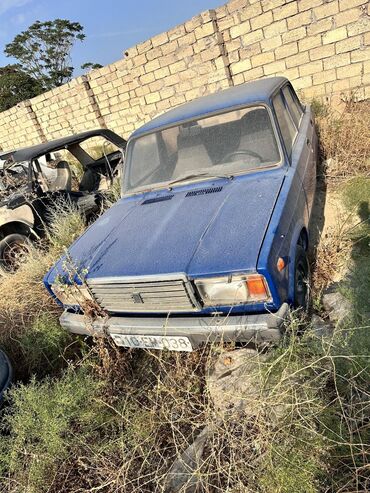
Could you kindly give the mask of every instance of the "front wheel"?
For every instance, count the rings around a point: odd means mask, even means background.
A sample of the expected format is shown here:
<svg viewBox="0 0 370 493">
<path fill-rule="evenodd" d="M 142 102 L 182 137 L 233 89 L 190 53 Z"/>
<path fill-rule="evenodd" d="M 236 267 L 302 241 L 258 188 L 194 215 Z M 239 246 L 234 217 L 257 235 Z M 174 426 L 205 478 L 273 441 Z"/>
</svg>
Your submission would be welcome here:
<svg viewBox="0 0 370 493">
<path fill-rule="evenodd" d="M 310 302 L 310 269 L 307 254 L 303 247 L 297 244 L 296 256 L 295 260 L 294 297 L 294 306 L 297 308 L 302 308 L 306 312 L 308 311 Z"/>
<path fill-rule="evenodd" d="M 0 241 L 0 274 L 5 274 L 14 273 L 24 261 L 27 256 L 29 252 L 28 239 L 25 235 L 14 233 L 7 236 Z"/>
</svg>

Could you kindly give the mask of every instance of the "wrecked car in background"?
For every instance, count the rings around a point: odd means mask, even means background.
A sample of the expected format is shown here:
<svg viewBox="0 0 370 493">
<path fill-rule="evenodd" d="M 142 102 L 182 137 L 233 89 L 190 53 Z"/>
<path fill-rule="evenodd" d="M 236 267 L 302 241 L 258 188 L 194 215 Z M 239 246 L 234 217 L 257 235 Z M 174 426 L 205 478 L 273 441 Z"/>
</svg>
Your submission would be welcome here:
<svg viewBox="0 0 370 493">
<path fill-rule="evenodd" d="M 27 242 L 43 237 L 48 221 L 48 210 L 61 198 L 71 201 L 88 217 L 100 208 L 106 190 L 110 188 L 114 178 L 119 174 L 123 160 L 123 152 L 126 146 L 126 141 L 112 131 L 105 129 L 97 129 L 22 149 L 0 153 L 0 272 L 9 272 L 14 271 L 27 253 Z"/>
<path fill-rule="evenodd" d="M 307 306 L 309 297 L 308 226 L 315 192 L 318 143 L 310 107 L 302 105 L 288 79 L 276 77 L 243 84 L 191 102 L 163 114 L 134 132 L 128 142 L 121 200 L 103 215 L 70 247 L 68 255 L 76 269 L 67 273 L 65 256 L 54 266 L 44 279 L 47 289 L 65 307 L 60 324 L 73 333 L 110 335 L 119 346 L 190 351 L 206 341 L 269 341 L 279 339 L 290 306 Z M 96 315 L 88 320 L 93 308 Z"/>
</svg>

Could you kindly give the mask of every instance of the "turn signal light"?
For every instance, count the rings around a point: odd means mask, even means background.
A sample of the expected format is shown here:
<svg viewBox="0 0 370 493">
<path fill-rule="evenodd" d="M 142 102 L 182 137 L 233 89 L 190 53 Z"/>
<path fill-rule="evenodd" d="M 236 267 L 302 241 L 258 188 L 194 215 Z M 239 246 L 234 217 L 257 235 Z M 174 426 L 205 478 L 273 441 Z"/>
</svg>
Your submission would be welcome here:
<svg viewBox="0 0 370 493">
<path fill-rule="evenodd" d="M 285 262 L 283 258 L 281 257 L 279 257 L 277 263 L 277 268 L 280 273 L 284 268 L 285 266 Z"/>
<path fill-rule="evenodd" d="M 257 274 L 255 275 L 249 275 L 246 280 L 249 294 L 250 298 L 257 300 L 265 300 L 268 296 L 268 292 L 266 284 L 263 276 Z"/>
</svg>

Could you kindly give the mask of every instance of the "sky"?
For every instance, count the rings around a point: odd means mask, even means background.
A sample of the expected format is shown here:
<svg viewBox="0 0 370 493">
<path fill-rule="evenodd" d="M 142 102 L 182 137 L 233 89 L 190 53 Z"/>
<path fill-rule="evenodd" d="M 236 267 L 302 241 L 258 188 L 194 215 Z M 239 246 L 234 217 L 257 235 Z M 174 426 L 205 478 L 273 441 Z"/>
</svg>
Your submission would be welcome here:
<svg viewBox="0 0 370 493">
<path fill-rule="evenodd" d="M 60 18 L 80 23 L 85 28 L 86 39 L 82 42 L 77 42 L 72 53 L 72 65 L 76 68 L 75 76 L 82 72 L 76 69 L 87 61 L 105 65 L 120 59 L 124 51 L 134 45 L 187 20 L 204 10 L 216 7 L 225 2 L 218 0 L 89 0 L 0 0 L 0 66 L 15 62 L 10 58 L 6 57 L 3 52 L 5 45 L 13 40 L 16 35 L 26 29 L 36 20 L 44 21 Z"/>
</svg>

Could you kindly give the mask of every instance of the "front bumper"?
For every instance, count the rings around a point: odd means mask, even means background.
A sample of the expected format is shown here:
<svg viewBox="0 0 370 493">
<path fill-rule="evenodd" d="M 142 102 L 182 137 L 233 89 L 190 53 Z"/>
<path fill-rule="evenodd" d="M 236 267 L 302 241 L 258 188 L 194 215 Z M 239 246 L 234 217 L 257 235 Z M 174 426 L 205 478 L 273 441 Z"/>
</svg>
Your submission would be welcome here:
<svg viewBox="0 0 370 493">
<path fill-rule="evenodd" d="M 157 336 L 184 336 L 189 338 L 194 348 L 205 342 L 225 341 L 252 342 L 278 341 L 282 334 L 282 326 L 289 313 L 288 303 L 284 303 L 276 313 L 198 317 L 139 317 L 115 316 L 89 321 L 82 315 L 65 311 L 60 318 L 61 326 L 70 332 L 83 335 L 95 335 L 102 336 L 111 334 Z"/>
</svg>

